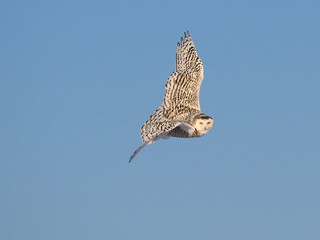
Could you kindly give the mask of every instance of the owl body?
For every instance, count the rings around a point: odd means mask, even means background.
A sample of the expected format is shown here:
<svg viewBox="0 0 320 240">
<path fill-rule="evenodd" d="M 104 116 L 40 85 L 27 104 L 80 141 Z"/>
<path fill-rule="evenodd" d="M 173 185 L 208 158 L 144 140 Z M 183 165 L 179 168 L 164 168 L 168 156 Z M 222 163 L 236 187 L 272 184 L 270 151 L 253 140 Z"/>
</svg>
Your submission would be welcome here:
<svg viewBox="0 0 320 240">
<path fill-rule="evenodd" d="M 147 145 L 152 143 L 160 139 L 167 139 L 171 137 L 184 138 L 191 138 L 200 137 L 212 130 L 214 123 L 213 119 L 203 113 L 200 108 L 199 97 L 200 88 L 203 77 L 203 64 L 198 56 L 189 32 L 186 32 L 177 46 L 176 63 L 176 71 L 170 75 L 165 86 L 165 94 L 163 102 L 153 113 L 143 125 L 141 128 L 141 136 L 144 144 L 137 149 L 130 158 L 129 163 L 141 149 Z"/>
<path fill-rule="evenodd" d="M 167 132 L 166 136 L 162 137 L 162 138 L 166 139 L 170 137 L 185 138 L 191 138 L 200 137 L 207 133 L 208 132 L 213 128 L 213 119 L 210 117 L 202 113 L 196 113 L 198 114 L 193 114 L 190 116 L 191 118 L 179 124 L 178 126 Z"/>
</svg>

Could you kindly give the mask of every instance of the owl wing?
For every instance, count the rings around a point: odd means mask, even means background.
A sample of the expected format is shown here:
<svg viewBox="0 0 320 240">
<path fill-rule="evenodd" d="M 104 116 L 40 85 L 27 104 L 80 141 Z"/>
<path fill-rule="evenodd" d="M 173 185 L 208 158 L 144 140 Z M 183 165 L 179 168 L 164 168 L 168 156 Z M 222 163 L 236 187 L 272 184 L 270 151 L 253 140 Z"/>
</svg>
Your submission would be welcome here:
<svg viewBox="0 0 320 240">
<path fill-rule="evenodd" d="M 188 31 L 177 45 L 176 64 L 176 71 L 171 74 L 168 79 L 165 88 L 165 93 L 163 105 L 164 109 L 163 108 L 164 117 L 171 120 L 176 120 L 183 119 L 191 113 L 201 111 L 200 107 L 199 98 L 200 87 L 203 79 L 203 65 L 201 60 L 198 56 L 193 42 Z"/>
<path fill-rule="evenodd" d="M 143 149 L 146 145 L 151 144 L 161 138 L 167 138 L 169 137 L 168 132 L 177 127 L 180 123 L 176 121 L 171 121 L 163 117 L 163 107 L 161 104 L 153 113 L 141 128 L 141 136 L 144 143 L 132 154 L 129 160 L 129 164 L 131 162 L 133 158 L 137 155 L 137 153 Z"/>
<path fill-rule="evenodd" d="M 141 136 L 143 141 L 148 143 L 149 144 L 153 143 L 157 137 L 166 132 L 168 132 L 176 127 L 180 124 L 180 122 L 174 121 L 168 119 L 163 116 L 163 105 L 160 105 L 153 113 L 144 124 L 141 128 Z"/>
</svg>

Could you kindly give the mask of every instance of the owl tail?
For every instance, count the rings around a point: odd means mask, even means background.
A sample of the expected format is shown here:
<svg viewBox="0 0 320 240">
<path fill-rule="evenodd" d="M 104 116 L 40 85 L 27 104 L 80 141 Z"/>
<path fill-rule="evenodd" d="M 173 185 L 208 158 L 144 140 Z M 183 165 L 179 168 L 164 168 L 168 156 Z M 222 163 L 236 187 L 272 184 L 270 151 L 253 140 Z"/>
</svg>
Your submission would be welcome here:
<svg viewBox="0 0 320 240">
<path fill-rule="evenodd" d="M 144 144 L 139 147 L 132 155 L 129 160 L 129 164 L 131 162 L 134 157 L 135 157 L 137 153 L 143 149 L 150 141 L 146 142 L 144 142 Z"/>
<path fill-rule="evenodd" d="M 137 155 L 137 153 L 143 149 L 146 145 L 151 144 L 157 141 L 162 138 L 164 139 L 168 139 L 169 138 L 168 133 L 169 132 L 165 132 L 163 133 L 162 133 L 158 135 L 152 139 L 145 142 L 144 143 L 144 144 L 139 147 L 132 155 L 129 160 L 129 164 L 131 162 L 133 158 Z"/>
</svg>

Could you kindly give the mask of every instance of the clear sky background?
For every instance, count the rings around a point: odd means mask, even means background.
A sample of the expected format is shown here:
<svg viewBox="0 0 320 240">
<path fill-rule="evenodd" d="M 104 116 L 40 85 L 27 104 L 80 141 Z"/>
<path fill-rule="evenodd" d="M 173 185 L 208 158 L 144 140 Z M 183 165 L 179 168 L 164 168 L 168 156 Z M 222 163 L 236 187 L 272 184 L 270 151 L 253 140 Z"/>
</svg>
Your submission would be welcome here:
<svg viewBox="0 0 320 240">
<path fill-rule="evenodd" d="M 167 240 L 220 239 L 253 240 L 320 239 L 320 123 L 320 1 L 248 1 L 62 1 L 3 1 L 0 11 L 0 240 L 110 239 Z M 200 98 L 202 111 L 215 119 L 215 129 L 201 138 L 162 140 L 143 149 L 129 165 L 129 157 L 140 144 L 140 127 L 157 106 L 162 102 L 167 78 L 175 68 L 176 43 L 188 29 L 204 64 L 205 77 L 202 85 Z"/>
</svg>

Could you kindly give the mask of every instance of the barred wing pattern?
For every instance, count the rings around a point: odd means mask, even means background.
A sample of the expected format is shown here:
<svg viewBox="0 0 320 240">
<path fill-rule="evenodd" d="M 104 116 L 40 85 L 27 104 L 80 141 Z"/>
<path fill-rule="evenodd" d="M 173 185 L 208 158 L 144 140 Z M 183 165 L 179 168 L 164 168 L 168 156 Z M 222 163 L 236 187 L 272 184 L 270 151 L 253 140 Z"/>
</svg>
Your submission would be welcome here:
<svg viewBox="0 0 320 240">
<path fill-rule="evenodd" d="M 133 153 L 129 160 L 129 164 L 131 162 L 134 157 L 138 154 L 138 152 L 142 150 L 146 145 L 151 144 L 161 138 L 167 138 L 167 132 L 177 127 L 179 124 L 178 122 L 170 121 L 164 118 L 163 115 L 163 107 L 161 104 L 153 113 L 141 128 L 141 136 L 144 143 Z"/>
<path fill-rule="evenodd" d="M 187 116 L 193 113 L 201 111 L 200 107 L 199 98 L 200 88 L 203 78 L 203 65 L 201 60 L 198 56 L 193 42 L 189 33 L 190 32 L 184 33 L 184 38 L 181 38 L 181 42 L 177 44 L 176 65 L 176 71 L 171 74 L 167 81 L 165 89 L 166 89 L 163 105 L 164 107 L 164 117 L 171 120 L 183 120 Z"/>
<path fill-rule="evenodd" d="M 196 75 L 200 82 L 200 84 L 203 78 L 203 65 L 200 59 L 197 55 L 197 53 L 193 42 L 189 32 L 186 33 L 184 33 L 184 37 L 181 37 L 181 42 L 177 44 L 176 65 L 176 72 L 184 73 L 188 72 Z"/>
<path fill-rule="evenodd" d="M 179 123 L 177 122 L 171 121 L 163 117 L 163 105 L 160 105 L 153 113 L 144 124 L 141 128 L 141 136 L 143 141 L 145 142 L 149 142 L 149 144 L 153 142 L 152 140 L 161 135 L 162 133 L 167 132 L 173 129 L 179 125 Z"/>
</svg>

